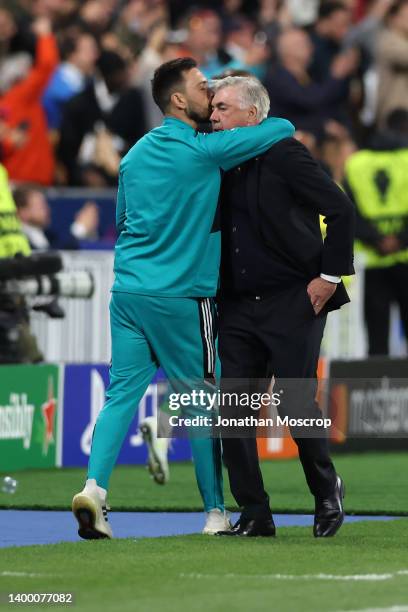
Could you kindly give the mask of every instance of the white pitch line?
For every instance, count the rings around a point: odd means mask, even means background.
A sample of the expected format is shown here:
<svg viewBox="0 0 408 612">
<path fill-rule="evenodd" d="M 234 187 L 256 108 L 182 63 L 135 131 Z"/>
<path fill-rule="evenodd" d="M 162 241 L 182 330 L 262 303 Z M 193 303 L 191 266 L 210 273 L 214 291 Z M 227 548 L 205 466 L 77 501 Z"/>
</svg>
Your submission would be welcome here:
<svg viewBox="0 0 408 612">
<path fill-rule="evenodd" d="M 316 580 L 339 581 L 382 581 L 389 580 L 398 576 L 408 575 L 408 570 L 400 570 L 392 573 L 378 574 L 361 574 L 345 575 L 325 574 L 321 573 L 317 574 L 299 575 L 277 574 L 255 575 L 229 573 L 222 576 L 218 574 L 186 573 L 181 573 L 180 578 L 193 578 L 193 579 L 225 577 L 226 578 L 239 578 L 277 580 Z M 364 612 L 368 611 L 360 611 Z"/>
<path fill-rule="evenodd" d="M 339 611 L 340 612 L 408 612 L 408 606 L 406 605 L 396 605 L 391 607 L 383 608 L 370 608 L 353 610 L 349 610 Z"/>
<path fill-rule="evenodd" d="M 1 577 L 53 577 L 57 577 L 57 575 L 51 574 L 44 574 L 36 573 L 22 572 L 2 571 L 0 574 Z"/>
</svg>

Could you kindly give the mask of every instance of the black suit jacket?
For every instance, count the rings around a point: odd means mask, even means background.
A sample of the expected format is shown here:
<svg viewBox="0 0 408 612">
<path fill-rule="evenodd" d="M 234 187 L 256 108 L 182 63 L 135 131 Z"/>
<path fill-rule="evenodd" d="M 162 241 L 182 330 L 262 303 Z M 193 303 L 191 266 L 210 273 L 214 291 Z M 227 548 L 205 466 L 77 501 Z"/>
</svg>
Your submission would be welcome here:
<svg viewBox="0 0 408 612">
<path fill-rule="evenodd" d="M 303 145 L 293 138 L 286 138 L 274 145 L 264 154 L 247 162 L 244 183 L 241 192 L 246 201 L 253 231 L 268 248 L 272 257 L 279 263 L 296 272 L 309 281 L 323 273 L 336 276 L 350 275 L 354 273 L 353 260 L 353 251 L 355 216 L 354 207 L 349 199 L 321 168 Z M 350 300 L 342 282 L 326 305 L 325 312 L 336 309 Z M 327 234 L 323 243 L 318 215 L 324 215 L 327 228 Z M 221 203 L 226 196 L 224 183 L 221 195 Z M 221 278 L 221 291 L 228 280 Z"/>
</svg>

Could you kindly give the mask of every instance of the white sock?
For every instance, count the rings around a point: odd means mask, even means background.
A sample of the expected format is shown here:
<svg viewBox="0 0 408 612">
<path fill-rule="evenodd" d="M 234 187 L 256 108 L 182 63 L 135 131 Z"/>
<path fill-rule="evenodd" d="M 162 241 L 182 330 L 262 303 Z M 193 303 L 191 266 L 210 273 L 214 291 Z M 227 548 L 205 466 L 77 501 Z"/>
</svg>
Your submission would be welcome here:
<svg viewBox="0 0 408 612">
<path fill-rule="evenodd" d="M 173 427 L 170 423 L 170 416 L 171 416 L 159 409 L 157 420 L 158 420 L 157 427 L 158 431 L 158 435 L 161 438 L 166 438 L 170 440 L 172 437 L 172 431 Z"/>
<path fill-rule="evenodd" d="M 86 488 L 96 488 L 102 502 L 104 503 L 106 502 L 107 490 L 97 485 L 96 480 L 94 479 L 87 479 L 86 484 Z"/>
</svg>

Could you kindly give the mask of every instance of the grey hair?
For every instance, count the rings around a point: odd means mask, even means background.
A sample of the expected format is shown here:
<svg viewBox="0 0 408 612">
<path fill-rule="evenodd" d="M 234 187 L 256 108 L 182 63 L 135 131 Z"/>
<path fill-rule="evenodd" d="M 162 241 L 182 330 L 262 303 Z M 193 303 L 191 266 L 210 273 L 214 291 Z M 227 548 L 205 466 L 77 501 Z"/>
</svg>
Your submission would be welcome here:
<svg viewBox="0 0 408 612">
<path fill-rule="evenodd" d="M 257 78 L 252 76 L 248 77 L 238 76 L 229 76 L 222 79 L 218 79 L 211 82 L 211 87 L 214 92 L 215 93 L 227 87 L 233 87 L 239 89 L 240 107 L 243 109 L 251 106 L 255 106 L 257 110 L 257 116 L 260 121 L 264 120 L 268 115 L 270 107 L 270 100 L 267 90 Z"/>
</svg>

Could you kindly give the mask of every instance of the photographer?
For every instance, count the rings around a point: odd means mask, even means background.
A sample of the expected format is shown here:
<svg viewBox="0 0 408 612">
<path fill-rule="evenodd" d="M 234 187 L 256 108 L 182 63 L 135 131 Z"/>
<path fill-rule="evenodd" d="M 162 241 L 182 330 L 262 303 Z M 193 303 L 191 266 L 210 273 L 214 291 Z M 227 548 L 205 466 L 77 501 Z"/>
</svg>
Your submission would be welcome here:
<svg viewBox="0 0 408 612">
<path fill-rule="evenodd" d="M 34 363 L 44 360 L 38 348 L 35 338 L 30 331 L 28 313 L 24 297 L 3 293 L 0 286 L 0 363 L 15 363 L 30 362 Z M 17 217 L 15 205 L 10 191 L 7 172 L 4 167 L 0 164 L 0 259 L 11 258 L 18 254 L 29 256 L 31 251 L 27 239 L 21 230 L 20 222 Z"/>
</svg>

